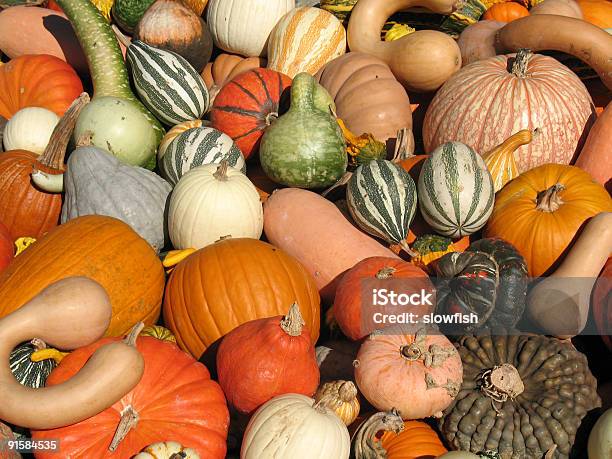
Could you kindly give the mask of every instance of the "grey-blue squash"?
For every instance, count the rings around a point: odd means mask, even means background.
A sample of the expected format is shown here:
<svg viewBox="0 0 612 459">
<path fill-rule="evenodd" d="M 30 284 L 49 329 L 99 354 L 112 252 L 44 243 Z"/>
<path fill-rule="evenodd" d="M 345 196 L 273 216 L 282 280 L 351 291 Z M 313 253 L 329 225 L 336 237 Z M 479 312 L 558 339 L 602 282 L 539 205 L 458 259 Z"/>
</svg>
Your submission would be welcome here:
<svg viewBox="0 0 612 459">
<path fill-rule="evenodd" d="M 116 157 L 99 148 L 92 146 L 79 147 L 70 155 L 64 177 L 65 196 L 61 216 L 62 223 L 84 215 L 103 215 L 117 218 L 128 224 L 158 252 L 164 247 L 166 236 L 164 214 L 167 200 L 172 188 L 170 184 L 156 174 L 144 168 L 128 165 L 119 161 Z"/>
</svg>

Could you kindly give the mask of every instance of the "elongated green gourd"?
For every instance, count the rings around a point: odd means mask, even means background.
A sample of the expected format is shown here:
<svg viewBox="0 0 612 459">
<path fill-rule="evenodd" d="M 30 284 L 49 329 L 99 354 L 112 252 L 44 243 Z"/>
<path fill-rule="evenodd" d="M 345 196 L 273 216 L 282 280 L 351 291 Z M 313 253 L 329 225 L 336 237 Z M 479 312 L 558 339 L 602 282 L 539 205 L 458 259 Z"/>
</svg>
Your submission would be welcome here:
<svg viewBox="0 0 612 459">
<path fill-rule="evenodd" d="M 111 27 L 102 14 L 89 0 L 57 0 L 58 5 L 62 8 L 72 25 L 87 59 L 94 88 L 94 96 L 91 103 L 81 113 L 75 129 L 75 139 L 81 137 L 87 131 L 91 131 L 93 145 L 106 149 L 123 161 L 135 165 L 145 166 L 152 169 L 155 165 L 155 151 L 164 133 L 161 124 L 136 97 L 130 89 L 129 78 L 118 41 Z M 147 123 L 138 120 L 138 111 Z M 129 116 L 126 122 L 124 110 L 128 112 Z M 131 122 L 138 128 L 133 128 Z"/>
</svg>

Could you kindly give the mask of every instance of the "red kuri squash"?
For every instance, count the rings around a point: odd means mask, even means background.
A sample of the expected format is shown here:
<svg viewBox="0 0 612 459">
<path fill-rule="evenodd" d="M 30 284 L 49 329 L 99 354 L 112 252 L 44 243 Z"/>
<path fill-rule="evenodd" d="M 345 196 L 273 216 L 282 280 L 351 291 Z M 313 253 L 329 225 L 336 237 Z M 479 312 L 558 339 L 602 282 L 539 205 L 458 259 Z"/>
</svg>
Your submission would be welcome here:
<svg viewBox="0 0 612 459">
<path fill-rule="evenodd" d="M 13 258 L 14 252 L 13 240 L 11 236 L 7 227 L 0 221 L 0 273 L 6 268 Z"/>
<path fill-rule="evenodd" d="M 210 379 L 210 375 L 205 366 L 183 352 L 174 344 L 151 337 L 138 337 L 135 344 L 145 360 L 145 370 L 142 378 L 136 387 L 111 407 L 99 414 L 84 421 L 62 428 L 32 432 L 32 437 L 37 440 L 59 439 L 62 457 L 76 459 L 95 459 L 112 458 L 123 459 L 131 457 L 150 444 L 170 438 L 197 451 L 201 457 L 224 459 L 226 451 L 226 440 L 229 423 L 229 413 L 223 393 L 218 384 Z M 60 384 L 76 374 L 99 347 L 117 338 L 106 338 L 71 352 L 51 374 L 45 383 L 50 386 Z M 39 452 L 34 456 L 38 459 L 49 459 L 57 457 L 56 453 Z M 120 439 L 116 432 L 122 419 L 126 429 L 124 438 Z"/>
<path fill-rule="evenodd" d="M 584 146 L 575 164 L 577 166 L 589 173 L 592 177 L 604 186 L 611 195 L 612 193 L 612 101 L 598 118 L 591 130 Z"/>
<path fill-rule="evenodd" d="M 217 95 L 210 113 L 212 127 L 225 133 L 231 137 L 242 152 L 245 159 L 258 151 L 260 139 L 267 127 L 278 117 L 279 105 L 282 93 L 291 83 L 291 79 L 283 74 L 269 69 L 257 68 L 240 74 L 223 86 Z"/>
</svg>

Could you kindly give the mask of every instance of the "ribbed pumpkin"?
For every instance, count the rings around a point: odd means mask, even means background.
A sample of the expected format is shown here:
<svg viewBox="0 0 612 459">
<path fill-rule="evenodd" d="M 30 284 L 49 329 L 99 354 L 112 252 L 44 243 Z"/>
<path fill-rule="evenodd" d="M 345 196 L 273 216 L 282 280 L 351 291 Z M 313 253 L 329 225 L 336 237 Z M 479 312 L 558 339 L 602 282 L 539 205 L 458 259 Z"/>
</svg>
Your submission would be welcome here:
<svg viewBox="0 0 612 459">
<path fill-rule="evenodd" d="M 269 37 L 268 46 L 268 68 L 284 73 L 293 78 L 298 73 L 307 72 L 313 75 L 327 63 L 346 52 L 346 32 L 342 24 L 335 16 L 328 12 L 314 7 L 302 7 L 293 9 L 279 20 Z"/>
<path fill-rule="evenodd" d="M 7 227 L 0 221 L 0 272 L 6 268 L 12 260 L 14 252 L 13 240 L 11 236 Z"/>
<path fill-rule="evenodd" d="M 160 169 L 163 165 L 162 160 L 171 142 L 178 136 L 187 130 L 199 127 L 202 127 L 203 123 L 200 119 L 182 122 L 176 125 L 169 129 L 163 137 L 158 147 L 157 159 Z"/>
<path fill-rule="evenodd" d="M 0 274 L 0 316 L 4 316 L 17 309 L 36 295 L 43 289 L 57 280 L 72 276 L 87 276 L 99 282 L 109 294 L 113 308 L 113 316 L 106 336 L 118 336 L 124 334 L 139 320 L 152 325 L 159 316 L 164 283 L 164 270 L 152 247 L 126 224 L 111 217 L 91 215 L 77 218 L 59 226 L 40 239 L 16 258 L 7 269 Z"/>
<path fill-rule="evenodd" d="M 559 262 L 580 228 L 586 220 L 601 212 L 612 212 L 612 200 L 602 185 L 594 181 L 591 176 L 577 167 L 553 164 L 546 164 L 524 173 L 506 185 L 497 195 L 493 211 L 484 232 L 485 237 L 498 237 L 512 244 L 521 254 L 527 263 L 530 276 L 538 277 L 546 273 Z"/>
<path fill-rule="evenodd" d="M 610 258 L 595 284 L 592 294 L 593 315 L 598 331 L 609 350 L 612 351 L 612 336 L 609 334 L 612 326 L 612 258 Z"/>
<path fill-rule="evenodd" d="M 569 164 L 590 121 L 592 100 L 585 86 L 573 72 L 553 58 L 521 51 L 516 55 L 501 55 L 477 61 L 463 68 L 453 75 L 436 94 L 429 107 L 424 121 L 423 140 L 426 151 L 431 151 L 447 141 L 461 142 L 471 146 L 478 154 L 483 154 L 501 143 L 514 133 L 523 129 L 539 129 L 540 135 L 530 143 L 519 148 L 515 156 L 520 173 L 542 164 L 553 163 Z"/>
<path fill-rule="evenodd" d="M 217 56 L 214 61 L 207 63 L 201 73 L 207 87 L 212 101 L 213 101 L 221 88 L 235 77 L 249 70 L 257 68 L 265 67 L 267 63 L 265 59 L 258 57 L 250 57 L 246 58 L 232 54 L 222 53 Z"/>
<path fill-rule="evenodd" d="M 431 292 L 435 290 L 426 273 L 411 263 L 399 259 L 380 257 L 372 257 L 362 260 L 344 274 L 337 288 L 333 308 L 334 317 L 343 333 L 352 340 L 359 340 L 369 335 L 377 329 L 384 328 L 386 325 L 374 323 L 373 313 L 396 314 L 400 312 L 412 312 L 421 316 L 433 311 L 433 306 L 422 305 L 414 306 L 374 305 L 371 296 L 371 292 L 374 288 L 392 290 L 398 293 L 406 293 L 411 294 L 422 289 Z"/>
<path fill-rule="evenodd" d="M 300 310 L 314 343 L 319 335 L 320 300 L 315 282 L 300 263 L 280 249 L 264 242 L 253 239 L 225 239 L 195 252 L 176 266 L 167 284 L 163 312 L 165 322 L 175 335 L 181 348 L 198 358 L 214 342 L 241 324 L 252 320 L 286 314 L 288 305 L 297 302 L 300 306 Z"/>
<path fill-rule="evenodd" d="M 210 375 L 205 366 L 183 352 L 174 344 L 161 341 L 152 337 L 138 337 L 135 344 L 145 360 L 145 370 L 142 378 L 136 387 L 115 404 L 99 414 L 79 423 L 56 429 L 32 432 L 32 437 L 37 440 L 59 439 L 63 456 L 75 459 L 104 459 L 108 458 L 125 459 L 131 457 L 150 444 L 164 438 L 171 438 L 196 450 L 202 458 L 224 459 L 226 451 L 226 440 L 229 422 L 229 413 L 223 393 L 218 384 L 210 379 Z M 76 374 L 84 365 L 96 349 L 115 339 L 107 338 L 76 350 L 63 359 L 47 380 L 49 386 L 60 384 Z M 115 445 L 113 441 L 120 420 L 126 422 L 127 431 L 125 437 Z M 57 457 L 54 453 L 37 452 L 37 458 L 46 459 Z"/>
<path fill-rule="evenodd" d="M 482 17 L 482 19 L 504 22 L 510 22 L 516 19 L 530 15 L 529 14 L 529 10 L 519 3 L 511 2 L 495 3 L 485 13 Z"/>
<path fill-rule="evenodd" d="M 46 108 L 61 116 L 79 94 L 83 92 L 83 87 L 81 81 L 72 67 L 64 61 L 54 56 L 48 55 L 24 55 L 11 60 L 0 68 L 0 115 L 8 119 L 17 111 L 25 107 L 39 107 Z"/>
<path fill-rule="evenodd" d="M 246 159 L 258 151 L 260 139 L 266 128 L 279 116 L 279 103 L 284 90 L 291 85 L 291 79 L 285 75 L 274 70 L 257 68 L 240 74 L 224 85 L 217 94 L 210 115 L 212 126 L 230 136 L 236 142 Z"/>
<path fill-rule="evenodd" d="M 242 413 L 251 413 L 269 400 L 276 396 L 288 393 L 294 393 L 312 396 L 315 392 L 319 383 L 319 371 L 309 330 L 305 328 L 298 304 L 294 302 L 285 316 L 278 316 L 250 321 L 239 326 L 226 335 L 221 342 L 217 355 L 217 364 L 218 380 L 230 404 Z"/>
<path fill-rule="evenodd" d="M 584 20 L 602 28 L 612 28 L 612 5 L 609 0 L 578 0 L 578 3 L 583 13 Z"/>
</svg>

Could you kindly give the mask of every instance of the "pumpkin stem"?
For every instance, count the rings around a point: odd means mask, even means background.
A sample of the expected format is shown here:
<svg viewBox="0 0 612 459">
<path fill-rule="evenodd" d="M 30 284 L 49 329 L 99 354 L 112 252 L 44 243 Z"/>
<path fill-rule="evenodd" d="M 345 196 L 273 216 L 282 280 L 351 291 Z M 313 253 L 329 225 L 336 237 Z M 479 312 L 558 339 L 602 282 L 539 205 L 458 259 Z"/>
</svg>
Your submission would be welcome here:
<svg viewBox="0 0 612 459">
<path fill-rule="evenodd" d="M 399 247 L 411 257 L 413 258 L 418 256 L 418 254 L 409 247 L 408 243 L 404 240 L 398 243 Z"/>
<path fill-rule="evenodd" d="M 400 351 L 401 355 L 408 360 L 412 361 L 419 360 L 422 356 L 422 351 L 420 347 L 416 342 L 410 343 L 412 344 L 401 346 Z"/>
<path fill-rule="evenodd" d="M 558 193 L 566 188 L 564 185 L 558 183 L 552 186 L 546 190 L 538 193 L 536 200 L 536 209 L 543 212 L 554 212 L 558 210 L 563 203 Z"/>
<path fill-rule="evenodd" d="M 396 268 L 392 267 L 383 267 L 376 273 L 375 277 L 380 280 L 388 279 L 391 278 L 396 271 Z"/>
<path fill-rule="evenodd" d="M 126 436 L 132 428 L 135 428 L 137 424 L 139 419 L 139 415 L 137 411 L 129 404 L 121 413 L 121 418 L 114 435 L 108 450 L 113 453 L 117 448 L 120 443 Z"/>
<path fill-rule="evenodd" d="M 359 427 L 355 434 L 353 442 L 353 451 L 355 459 L 387 459 L 387 453 L 382 444 L 376 437 L 377 433 L 381 431 L 392 431 L 398 434 L 404 429 L 404 423 L 399 412 L 393 407 L 389 412 L 378 412 L 370 417 L 363 423 Z"/>
<path fill-rule="evenodd" d="M 395 146 L 393 157 L 391 161 L 396 163 L 414 156 L 414 139 L 411 130 L 405 128 L 401 128 L 397 133 L 396 141 Z"/>
<path fill-rule="evenodd" d="M 493 402 L 504 403 L 509 398 L 514 399 L 524 392 L 524 385 L 517 369 L 510 364 L 506 363 L 483 371 L 477 378 L 477 384 L 482 392 L 490 398 Z"/>
<path fill-rule="evenodd" d="M 221 181 L 227 181 L 228 179 L 227 173 L 228 169 L 228 164 L 227 160 L 222 160 L 216 171 L 213 175 L 214 178 Z"/>
<path fill-rule="evenodd" d="M 344 174 L 337 182 L 322 192 L 320 196 L 325 197 L 335 189 L 340 187 L 344 185 L 349 181 L 353 174 L 354 173 L 346 171 Z"/>
<path fill-rule="evenodd" d="M 35 351 L 39 351 L 40 350 L 45 349 L 48 347 L 47 345 L 42 339 L 38 338 L 35 338 L 31 340 L 30 343 L 34 348 Z"/>
<path fill-rule="evenodd" d="M 525 78 L 527 73 L 527 67 L 532 55 L 531 50 L 526 48 L 520 48 L 517 53 L 512 64 L 511 73 L 519 78 Z"/>
<path fill-rule="evenodd" d="M 112 24 L 111 27 L 118 41 L 127 48 L 131 45 L 131 38 L 122 33 L 120 29 L 114 24 Z"/>
<path fill-rule="evenodd" d="M 302 330 L 305 323 L 300 312 L 299 307 L 297 303 L 293 303 L 290 308 L 286 316 L 281 320 L 280 325 L 283 330 L 289 335 L 294 337 L 302 335 Z"/>
<path fill-rule="evenodd" d="M 124 339 L 124 343 L 125 343 L 131 346 L 135 346 L 136 340 L 140 333 L 143 329 L 145 326 L 143 322 L 137 322 L 133 327 L 130 332 Z"/>
<path fill-rule="evenodd" d="M 278 112 L 270 112 L 270 113 L 266 115 L 265 120 L 266 125 L 269 126 L 277 119 L 278 119 L 279 115 Z"/>
</svg>

